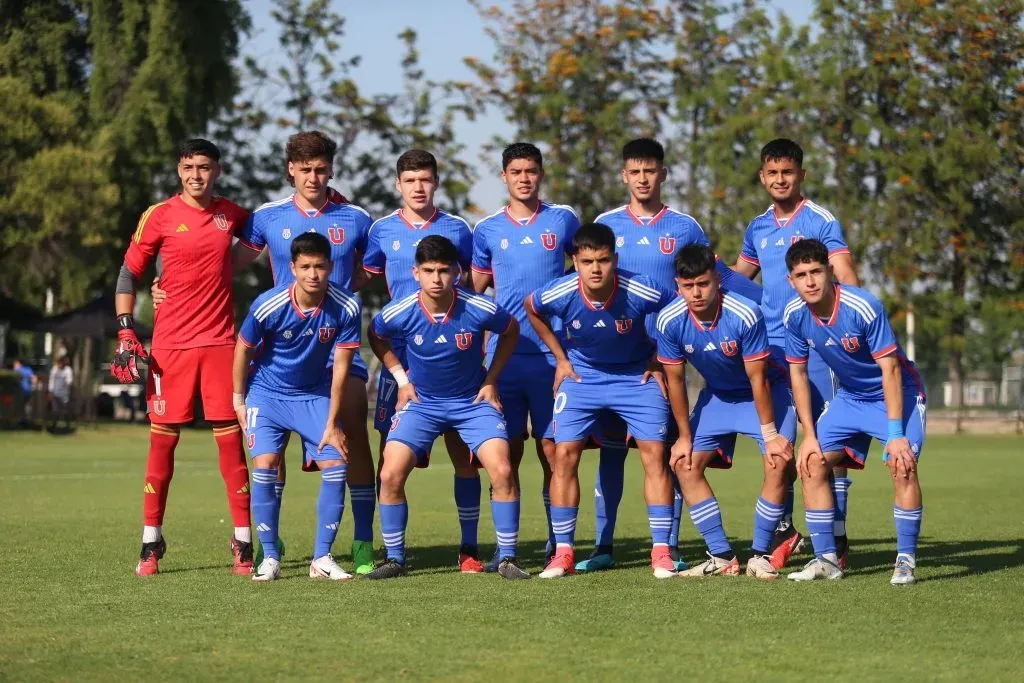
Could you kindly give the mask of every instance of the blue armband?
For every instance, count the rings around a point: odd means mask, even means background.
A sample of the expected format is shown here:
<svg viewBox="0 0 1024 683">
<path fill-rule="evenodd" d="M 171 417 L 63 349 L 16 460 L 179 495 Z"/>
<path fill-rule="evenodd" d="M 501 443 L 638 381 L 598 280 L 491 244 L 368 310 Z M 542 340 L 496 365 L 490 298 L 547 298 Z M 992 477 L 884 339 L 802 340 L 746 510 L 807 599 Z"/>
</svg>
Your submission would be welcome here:
<svg viewBox="0 0 1024 683">
<path fill-rule="evenodd" d="M 904 433 L 902 421 L 901 419 L 888 419 L 888 432 L 887 445 L 889 442 L 905 437 Z"/>
</svg>

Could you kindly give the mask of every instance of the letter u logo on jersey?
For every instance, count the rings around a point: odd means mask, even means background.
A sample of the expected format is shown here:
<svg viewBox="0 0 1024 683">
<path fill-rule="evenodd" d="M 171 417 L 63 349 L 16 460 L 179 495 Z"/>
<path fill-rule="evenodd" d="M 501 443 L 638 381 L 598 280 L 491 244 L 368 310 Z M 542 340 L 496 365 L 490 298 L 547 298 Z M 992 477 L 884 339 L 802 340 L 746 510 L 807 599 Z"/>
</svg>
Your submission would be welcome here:
<svg viewBox="0 0 1024 683">
<path fill-rule="evenodd" d="M 794 235 L 790 237 L 790 241 L 791 245 L 805 238 L 801 235 Z"/>
<path fill-rule="evenodd" d="M 327 343 L 331 341 L 334 337 L 336 333 L 336 328 L 328 326 L 319 328 L 319 341 L 322 343 Z"/>
<path fill-rule="evenodd" d="M 843 347 L 847 352 L 852 354 L 857 352 L 860 348 L 859 339 L 858 337 L 842 337 L 841 342 Z"/>
<path fill-rule="evenodd" d="M 632 323 L 632 319 L 621 319 L 615 321 L 616 327 L 619 334 L 626 334 L 631 331 Z"/>
<path fill-rule="evenodd" d="M 345 239 L 345 233 L 344 228 L 337 226 L 331 226 L 328 230 L 328 236 L 332 244 L 339 245 L 343 244 Z"/>
<path fill-rule="evenodd" d="M 217 228 L 222 231 L 227 231 L 229 228 L 229 223 L 227 218 L 225 214 L 216 214 L 213 216 L 213 220 Z"/>
<path fill-rule="evenodd" d="M 544 247 L 548 250 L 554 250 L 557 245 L 557 234 L 548 232 L 540 235 L 541 240 Z"/>
<path fill-rule="evenodd" d="M 728 340 L 720 343 L 720 347 L 725 355 L 730 357 L 735 355 L 738 351 L 738 346 L 737 341 L 733 340 Z"/>
<path fill-rule="evenodd" d="M 675 251 L 676 239 L 671 237 L 659 237 L 659 246 L 662 253 L 667 255 L 674 254 Z"/>
<path fill-rule="evenodd" d="M 455 336 L 457 346 L 460 350 L 464 350 L 468 349 L 471 345 L 472 341 L 472 333 L 467 332 L 465 333 L 457 333 Z"/>
</svg>

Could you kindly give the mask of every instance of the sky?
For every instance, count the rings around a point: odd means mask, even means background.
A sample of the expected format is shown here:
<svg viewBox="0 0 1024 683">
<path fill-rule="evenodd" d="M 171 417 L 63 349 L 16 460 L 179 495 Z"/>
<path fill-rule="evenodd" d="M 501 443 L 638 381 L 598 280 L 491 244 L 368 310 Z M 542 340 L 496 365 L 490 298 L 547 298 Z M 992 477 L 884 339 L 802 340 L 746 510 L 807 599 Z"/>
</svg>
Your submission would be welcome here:
<svg viewBox="0 0 1024 683">
<path fill-rule="evenodd" d="M 477 11 L 465 0 L 440 0 L 433 2 L 418 0 L 384 0 L 380 2 L 357 2 L 350 0 L 334 0 L 334 10 L 345 18 L 345 29 L 340 51 L 343 56 L 362 55 L 362 62 L 351 75 L 362 93 L 369 95 L 398 91 L 402 88 L 400 61 L 403 48 L 396 35 L 408 25 L 418 32 L 421 63 L 428 78 L 434 80 L 472 80 L 472 72 L 462 63 L 463 57 L 473 55 L 485 60 L 493 56 L 493 45 L 484 32 Z M 271 0 L 245 0 L 253 19 L 254 34 L 242 49 L 265 67 L 273 64 L 278 50 L 274 23 L 270 16 Z M 467 149 L 467 160 L 477 164 L 480 148 L 496 134 L 501 134 L 507 125 L 500 113 L 490 110 L 473 122 L 461 121 L 456 129 L 460 139 Z M 496 162 L 493 168 L 480 167 L 481 177 L 473 189 L 471 199 L 488 213 L 504 204 L 505 188 L 501 183 Z M 769 4 L 798 24 L 807 23 L 812 9 L 812 0 L 772 0 Z"/>
</svg>

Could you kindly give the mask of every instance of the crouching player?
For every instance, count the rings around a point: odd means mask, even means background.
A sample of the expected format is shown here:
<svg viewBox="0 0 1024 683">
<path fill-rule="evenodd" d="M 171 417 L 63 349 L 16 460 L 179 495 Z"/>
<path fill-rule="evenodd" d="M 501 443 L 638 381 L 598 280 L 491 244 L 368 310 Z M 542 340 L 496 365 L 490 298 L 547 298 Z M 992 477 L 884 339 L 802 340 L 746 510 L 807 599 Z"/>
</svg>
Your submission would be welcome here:
<svg viewBox="0 0 1024 683">
<path fill-rule="evenodd" d="M 578 474 L 579 460 L 585 444 L 603 410 L 611 411 L 624 421 L 639 450 L 645 472 L 645 495 L 653 542 L 652 569 L 656 578 L 667 578 L 677 574 L 667 546 L 672 523 L 673 490 L 664 459 L 664 442 L 669 409 L 659 382 L 647 382 L 653 374 L 645 369 L 653 359 L 645 325 L 645 317 L 658 311 L 673 298 L 670 292 L 658 289 L 650 278 L 617 269 L 616 237 L 609 227 L 594 223 L 582 226 L 573 237 L 573 261 L 577 272 L 556 279 L 529 296 L 524 304 L 531 324 L 556 359 L 554 415 L 555 456 L 551 465 L 551 518 L 556 540 L 555 554 L 539 577 L 556 578 L 575 573 L 574 539 L 580 494 Z M 557 317 L 563 322 L 569 352 L 565 351 L 548 320 Z"/>
<path fill-rule="evenodd" d="M 861 288 L 833 283 L 826 245 L 817 240 L 807 239 L 796 242 L 785 255 L 789 281 L 800 296 L 786 306 L 783 317 L 795 408 L 805 434 L 796 459 L 803 490 L 807 526 L 816 556 L 802 570 L 788 575 L 790 580 L 840 579 L 844 575 L 839 565 L 833 528 L 833 498 L 829 475 L 834 466 L 862 469 L 873 437 L 884 444 L 883 456 L 893 479 L 895 497 L 894 514 L 897 539 L 897 556 L 891 584 L 900 585 L 915 583 L 916 551 L 922 516 L 922 496 L 916 468 L 925 436 L 925 389 L 913 365 L 907 360 L 891 328 L 885 311 L 878 299 Z M 815 425 L 811 417 L 811 393 L 806 366 L 811 347 L 819 353 L 838 379 L 840 388 Z"/>
<path fill-rule="evenodd" d="M 773 533 L 782 516 L 788 484 L 785 467 L 793 460 L 796 423 L 784 370 L 771 364 L 765 321 L 757 303 L 722 288 L 713 252 L 708 246 L 694 245 L 681 249 L 675 256 L 676 282 L 682 297 L 663 309 L 657 318 L 658 358 L 665 368 L 669 399 L 680 436 L 671 449 L 670 466 L 680 483 L 690 517 L 707 544 L 708 560 L 679 574 L 685 576 L 738 575 L 740 564 L 725 534 L 719 505 L 705 476 L 706 467 L 731 468 L 737 433 L 756 439 L 763 455 L 764 481 L 755 508 L 753 554 L 747 565 L 747 575 L 773 581 L 779 575 L 770 562 L 769 551 Z M 684 375 L 684 362 L 690 361 L 707 382 L 690 414 Z"/>
<path fill-rule="evenodd" d="M 360 301 L 339 286 L 329 283 L 331 246 L 326 237 L 310 232 L 295 238 L 291 244 L 291 269 L 296 281 L 270 289 L 255 300 L 240 329 L 233 360 L 234 404 L 239 422 L 246 431 L 248 447 L 253 460 L 252 513 L 265 556 L 253 576 L 253 581 L 270 581 L 280 577 L 280 559 L 278 543 L 279 507 L 275 492 L 284 440 L 292 430 L 302 437 L 305 457 L 315 460 L 322 478 L 317 507 L 317 526 L 310 578 L 348 580 L 353 577 L 337 564 L 330 553 L 343 513 L 347 467 L 345 436 L 340 427 L 343 395 L 352 360 L 360 344 L 361 312 Z M 334 356 L 332 375 L 324 372 L 330 354 Z M 250 381 L 249 363 L 256 357 Z"/>
<path fill-rule="evenodd" d="M 497 388 L 497 379 L 516 346 L 520 330 L 515 319 L 491 299 L 453 286 L 459 275 L 459 251 L 451 241 L 437 234 L 424 237 L 416 247 L 413 274 L 421 287 L 418 292 L 390 302 L 373 320 L 369 345 L 398 385 L 397 409 L 387 436 L 380 473 L 379 514 L 387 558 L 366 576 L 370 579 L 394 578 L 405 574 L 405 532 L 409 515 L 404 486 L 414 466 L 425 463 L 435 438 L 455 429 L 490 476 L 492 490 L 491 506 L 500 558 L 497 573 L 507 579 L 530 579 L 516 559 L 520 512 L 520 496 L 510 461 L 507 434 Z M 485 331 L 500 335 L 490 368 L 485 374 L 482 363 Z M 391 336 L 405 340 L 408 368 L 407 374 L 388 341 Z"/>
</svg>

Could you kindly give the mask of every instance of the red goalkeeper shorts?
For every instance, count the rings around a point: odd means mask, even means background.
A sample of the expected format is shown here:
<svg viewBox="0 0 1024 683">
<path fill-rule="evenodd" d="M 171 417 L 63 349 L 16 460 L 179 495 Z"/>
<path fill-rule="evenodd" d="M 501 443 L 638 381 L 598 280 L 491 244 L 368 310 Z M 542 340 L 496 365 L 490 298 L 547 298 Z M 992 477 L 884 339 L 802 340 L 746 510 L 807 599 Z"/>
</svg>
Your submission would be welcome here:
<svg viewBox="0 0 1024 683">
<path fill-rule="evenodd" d="M 234 352 L 234 345 L 223 345 L 182 349 L 164 349 L 152 350 L 147 381 L 146 398 L 150 421 L 156 424 L 179 424 L 194 420 L 193 404 L 196 393 L 202 396 L 204 417 L 210 421 L 234 421 L 236 417 L 232 404 L 232 368 Z"/>
</svg>

